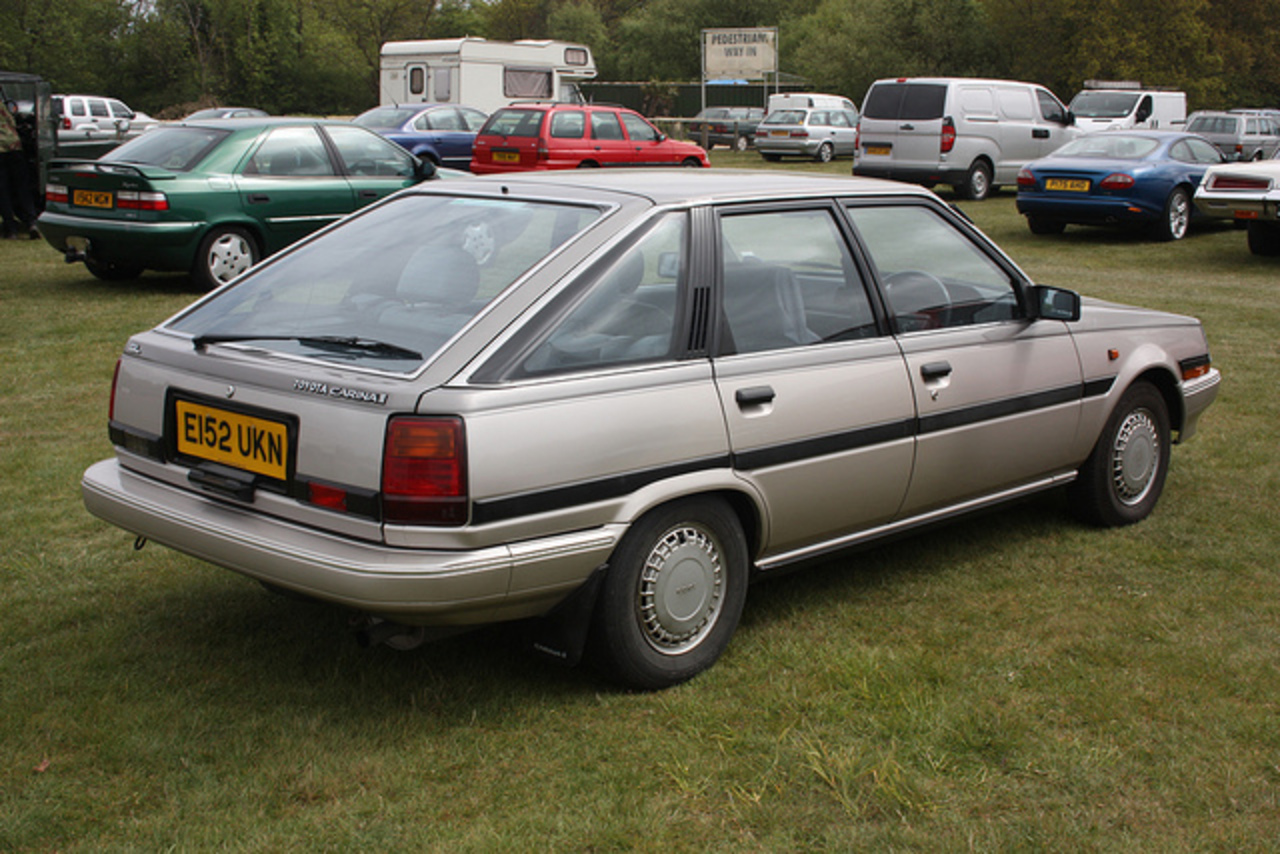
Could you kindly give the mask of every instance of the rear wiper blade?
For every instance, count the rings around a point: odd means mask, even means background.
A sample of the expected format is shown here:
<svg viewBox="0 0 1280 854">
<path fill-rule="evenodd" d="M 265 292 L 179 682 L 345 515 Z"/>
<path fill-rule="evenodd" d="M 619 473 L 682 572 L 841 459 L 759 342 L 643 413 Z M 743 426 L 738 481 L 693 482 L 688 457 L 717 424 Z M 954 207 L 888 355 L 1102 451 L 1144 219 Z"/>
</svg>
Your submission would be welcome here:
<svg viewBox="0 0 1280 854">
<path fill-rule="evenodd" d="M 291 335 L 215 334 L 205 334 L 193 338 L 192 343 L 195 349 L 200 350 L 210 344 L 258 341 L 296 341 L 304 345 L 319 349 L 336 350 L 355 350 L 398 358 L 421 360 L 423 356 L 420 352 L 388 342 L 352 336 L 323 335 L 319 336 Z"/>
</svg>

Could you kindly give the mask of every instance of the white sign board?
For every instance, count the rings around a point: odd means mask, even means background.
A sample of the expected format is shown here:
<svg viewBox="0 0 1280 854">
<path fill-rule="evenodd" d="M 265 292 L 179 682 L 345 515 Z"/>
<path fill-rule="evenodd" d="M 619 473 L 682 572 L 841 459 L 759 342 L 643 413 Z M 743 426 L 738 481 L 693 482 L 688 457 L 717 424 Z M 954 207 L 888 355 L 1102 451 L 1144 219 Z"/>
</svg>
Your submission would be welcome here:
<svg viewBox="0 0 1280 854">
<path fill-rule="evenodd" d="M 777 28 L 741 28 L 737 29 L 703 29 L 703 80 L 730 79 L 762 79 L 777 72 Z"/>
</svg>

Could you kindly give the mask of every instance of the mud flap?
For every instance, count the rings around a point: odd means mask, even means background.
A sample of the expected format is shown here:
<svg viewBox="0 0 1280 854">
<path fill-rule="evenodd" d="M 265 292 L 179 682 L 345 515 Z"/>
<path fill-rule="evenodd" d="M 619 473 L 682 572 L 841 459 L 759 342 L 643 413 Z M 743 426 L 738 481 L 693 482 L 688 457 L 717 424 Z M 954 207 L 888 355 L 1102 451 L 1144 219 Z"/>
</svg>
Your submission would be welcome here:
<svg viewBox="0 0 1280 854">
<path fill-rule="evenodd" d="M 582 585 L 545 615 L 530 622 L 528 633 L 530 644 L 533 650 L 569 667 L 575 666 L 581 661 L 589 632 L 596 601 L 607 570 L 607 564 L 596 569 Z"/>
</svg>

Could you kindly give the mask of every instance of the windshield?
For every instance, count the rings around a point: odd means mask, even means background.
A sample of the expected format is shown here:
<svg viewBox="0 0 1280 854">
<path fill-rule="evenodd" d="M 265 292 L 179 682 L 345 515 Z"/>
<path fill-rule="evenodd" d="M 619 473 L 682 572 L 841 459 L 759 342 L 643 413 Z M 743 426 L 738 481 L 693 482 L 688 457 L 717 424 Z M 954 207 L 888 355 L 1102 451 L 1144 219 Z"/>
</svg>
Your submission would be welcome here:
<svg viewBox="0 0 1280 854">
<path fill-rule="evenodd" d="M 1069 108 L 1077 117 L 1092 118 L 1123 118 L 1130 114 L 1138 100 L 1140 93 L 1091 91 L 1077 93 Z"/>
<path fill-rule="evenodd" d="M 176 171 L 190 171 L 231 131 L 211 128 L 174 126 L 170 127 L 158 127 L 131 140 L 108 152 L 98 159 L 102 162 L 117 162 L 149 165 Z"/>
<path fill-rule="evenodd" d="M 431 194 L 408 194 L 356 217 L 245 277 L 174 320 L 166 328 L 196 337 L 198 346 L 230 340 L 280 352 L 407 373 L 439 351 L 463 327 L 538 262 L 600 217 L 601 209 L 586 206 Z"/>
<path fill-rule="evenodd" d="M 1053 153 L 1054 157 L 1104 158 L 1111 159 L 1141 159 L 1159 147 L 1161 141 L 1152 138 L 1107 132 L 1080 137 L 1066 144 Z"/>
<path fill-rule="evenodd" d="M 414 108 L 403 108 L 387 107 L 369 110 L 353 119 L 353 123 L 367 128 L 397 128 L 412 118 L 421 110 Z"/>
</svg>

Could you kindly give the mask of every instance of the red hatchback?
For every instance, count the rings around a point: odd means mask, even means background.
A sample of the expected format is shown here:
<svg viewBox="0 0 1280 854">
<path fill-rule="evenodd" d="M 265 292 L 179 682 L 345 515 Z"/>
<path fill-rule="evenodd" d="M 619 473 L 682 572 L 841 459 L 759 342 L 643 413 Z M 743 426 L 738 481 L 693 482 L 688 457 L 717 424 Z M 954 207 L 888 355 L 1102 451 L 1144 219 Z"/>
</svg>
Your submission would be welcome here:
<svg viewBox="0 0 1280 854">
<path fill-rule="evenodd" d="M 706 167 L 710 166 L 704 149 L 693 143 L 671 140 L 636 112 L 621 107 L 552 103 L 513 106 L 497 110 L 480 130 L 474 142 L 471 172 L 478 174 L 591 167 L 683 166 Z"/>
</svg>

